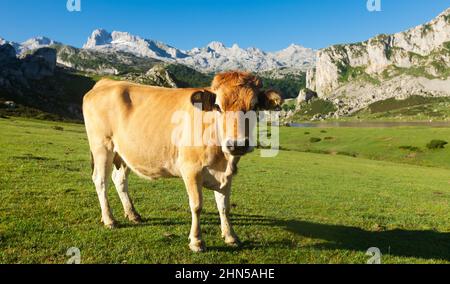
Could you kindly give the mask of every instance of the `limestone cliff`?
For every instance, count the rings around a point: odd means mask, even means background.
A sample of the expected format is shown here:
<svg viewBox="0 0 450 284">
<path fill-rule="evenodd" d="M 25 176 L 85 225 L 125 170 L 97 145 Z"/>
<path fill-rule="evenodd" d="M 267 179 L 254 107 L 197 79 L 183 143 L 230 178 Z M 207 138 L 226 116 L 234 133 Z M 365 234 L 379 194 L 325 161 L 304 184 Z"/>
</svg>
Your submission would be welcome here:
<svg viewBox="0 0 450 284">
<path fill-rule="evenodd" d="M 351 112 L 362 108 L 373 102 L 393 97 L 404 98 L 412 95 L 435 96 L 450 96 L 450 8 L 449 8 L 427 24 L 421 25 L 401 33 L 390 35 L 379 35 L 365 42 L 343 45 L 336 45 L 318 51 L 316 67 L 307 72 L 307 87 L 317 92 L 320 97 L 334 100 L 338 99 L 343 100 L 348 107 L 345 112 Z"/>
</svg>

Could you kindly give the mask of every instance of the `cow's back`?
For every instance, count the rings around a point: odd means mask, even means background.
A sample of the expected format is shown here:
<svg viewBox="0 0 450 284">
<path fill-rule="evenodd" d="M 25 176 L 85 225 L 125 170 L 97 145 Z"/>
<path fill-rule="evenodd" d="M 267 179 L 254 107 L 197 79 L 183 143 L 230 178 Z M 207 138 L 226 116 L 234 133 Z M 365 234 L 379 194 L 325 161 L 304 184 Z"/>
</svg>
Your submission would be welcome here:
<svg viewBox="0 0 450 284">
<path fill-rule="evenodd" d="M 190 96 L 195 89 L 172 89 L 139 85 L 126 82 L 115 81 L 106 79 L 101 81 L 84 97 L 83 110 L 87 132 L 91 149 L 97 147 L 104 147 L 119 154 L 126 163 L 137 173 L 150 178 L 164 176 L 179 175 L 178 170 L 175 166 L 177 157 L 177 149 L 172 142 L 172 131 L 175 126 L 172 122 L 172 116 L 177 111 L 193 111 L 190 102 Z"/>
</svg>

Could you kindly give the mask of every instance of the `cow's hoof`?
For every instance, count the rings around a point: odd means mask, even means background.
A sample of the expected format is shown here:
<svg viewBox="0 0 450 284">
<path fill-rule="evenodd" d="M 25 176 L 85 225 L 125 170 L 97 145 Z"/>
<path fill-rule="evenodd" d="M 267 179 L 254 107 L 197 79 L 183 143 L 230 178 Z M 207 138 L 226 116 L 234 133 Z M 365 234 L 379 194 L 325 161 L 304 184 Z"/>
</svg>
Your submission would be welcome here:
<svg viewBox="0 0 450 284">
<path fill-rule="evenodd" d="M 236 237 L 231 237 L 229 238 L 225 238 L 225 243 L 227 246 L 237 248 L 241 246 L 241 244 L 240 240 Z"/>
<path fill-rule="evenodd" d="M 235 248 L 239 248 L 241 246 L 241 242 L 237 241 L 233 242 L 226 242 L 225 244 L 230 247 Z"/>
<path fill-rule="evenodd" d="M 113 229 L 117 228 L 117 224 L 114 220 L 114 222 L 104 224 L 105 228 L 109 229 Z"/>
<path fill-rule="evenodd" d="M 109 229 L 113 229 L 117 227 L 117 222 L 113 219 L 108 220 L 106 223 L 102 217 L 100 220 L 100 221 L 105 227 L 105 228 Z"/>
<path fill-rule="evenodd" d="M 142 219 L 142 218 L 138 213 L 135 213 L 131 214 L 126 214 L 125 216 L 128 220 L 134 224 L 139 224 L 143 222 Z"/>
<path fill-rule="evenodd" d="M 143 223 L 142 218 L 139 216 L 136 217 L 132 219 L 130 219 L 130 223 L 131 222 L 134 224 L 139 224 Z"/>
<path fill-rule="evenodd" d="M 200 240 L 198 241 L 190 242 L 189 247 L 192 252 L 199 253 L 204 252 L 206 251 L 206 247 L 204 242 Z"/>
</svg>

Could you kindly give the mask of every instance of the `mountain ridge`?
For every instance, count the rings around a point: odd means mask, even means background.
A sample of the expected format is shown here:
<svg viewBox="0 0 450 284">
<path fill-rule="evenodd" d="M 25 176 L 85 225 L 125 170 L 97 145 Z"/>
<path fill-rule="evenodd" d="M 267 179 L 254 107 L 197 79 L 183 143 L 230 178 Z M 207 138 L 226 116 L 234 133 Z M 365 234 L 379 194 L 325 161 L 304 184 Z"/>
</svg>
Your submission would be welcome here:
<svg viewBox="0 0 450 284">
<path fill-rule="evenodd" d="M 320 97 L 345 105 L 340 114 L 347 114 L 355 112 L 375 102 L 394 97 L 400 99 L 415 95 L 436 97 L 441 96 L 450 96 L 450 23 L 450 7 L 427 23 L 393 34 L 381 34 L 363 42 L 348 44 L 334 45 L 318 51 L 315 68 L 308 70 L 307 75 L 307 88 L 317 92 Z"/>
<path fill-rule="evenodd" d="M 252 72 L 260 72 L 283 68 L 288 68 L 305 72 L 315 64 L 315 50 L 301 46 L 293 44 L 282 50 L 274 52 L 266 52 L 260 49 L 254 47 L 242 48 L 235 44 L 229 47 L 218 41 L 213 41 L 204 47 L 196 47 L 190 50 L 182 50 L 159 41 L 144 38 L 125 32 L 117 31 L 109 32 L 104 29 L 95 29 L 81 49 L 109 53 L 120 52 L 129 53 L 139 57 L 150 58 L 170 63 L 176 63 L 185 65 L 204 73 L 213 73 L 227 70 L 236 69 L 246 70 Z M 46 37 L 34 37 L 22 43 L 10 42 L 0 38 L 0 44 L 5 43 L 11 44 L 15 49 L 19 56 L 34 49 L 56 45 L 62 45 L 62 43 L 50 39 Z"/>
<path fill-rule="evenodd" d="M 138 56 L 154 58 L 163 61 L 180 63 L 206 73 L 222 71 L 232 69 L 243 69 L 254 72 L 265 71 L 285 67 L 300 69 L 304 71 L 308 69 L 314 64 L 315 56 L 315 51 L 298 45 L 292 45 L 287 48 L 277 52 L 266 52 L 254 47 L 244 49 L 235 44 L 230 47 L 226 47 L 223 43 L 216 41 L 212 41 L 206 46 L 201 48 L 197 47 L 190 50 L 182 50 L 158 41 L 147 39 L 124 32 L 114 31 L 110 33 L 103 29 L 98 29 L 93 31 L 83 48 L 107 52 L 116 51 L 121 51 L 131 53 Z"/>
</svg>

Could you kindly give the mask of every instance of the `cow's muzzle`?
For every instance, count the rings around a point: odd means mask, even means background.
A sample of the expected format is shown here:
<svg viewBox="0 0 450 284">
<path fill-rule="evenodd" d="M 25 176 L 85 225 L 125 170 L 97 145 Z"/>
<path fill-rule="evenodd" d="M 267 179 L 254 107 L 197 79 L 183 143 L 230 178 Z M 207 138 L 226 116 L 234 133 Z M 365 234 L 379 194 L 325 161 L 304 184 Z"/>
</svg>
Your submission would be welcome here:
<svg viewBox="0 0 450 284">
<path fill-rule="evenodd" d="M 242 156 L 253 151 L 254 147 L 250 146 L 250 141 L 247 137 L 247 139 L 235 140 L 231 140 L 231 139 L 226 141 L 225 146 L 226 152 L 227 152 L 233 156 Z"/>
</svg>

